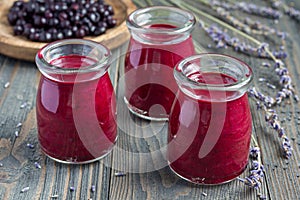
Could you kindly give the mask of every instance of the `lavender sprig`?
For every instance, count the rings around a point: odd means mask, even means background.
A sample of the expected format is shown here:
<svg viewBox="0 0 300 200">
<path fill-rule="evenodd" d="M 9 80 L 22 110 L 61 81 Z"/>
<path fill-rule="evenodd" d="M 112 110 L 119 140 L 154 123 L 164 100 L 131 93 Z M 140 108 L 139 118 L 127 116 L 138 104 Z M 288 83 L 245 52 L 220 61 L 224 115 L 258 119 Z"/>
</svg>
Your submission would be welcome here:
<svg viewBox="0 0 300 200">
<path fill-rule="evenodd" d="M 279 9 L 282 7 L 285 14 L 289 16 L 292 19 L 294 19 L 298 22 L 300 22 L 300 11 L 298 10 L 293 7 L 287 5 L 281 0 L 270 0 L 270 1 L 272 8 Z"/>
<path fill-rule="evenodd" d="M 262 102 L 263 102 L 264 106 L 268 108 L 269 108 L 275 105 L 276 102 L 275 99 L 269 96 L 265 95 L 262 93 L 258 91 L 257 90 L 255 87 L 248 89 L 248 95 L 249 93 L 250 97 L 253 97 L 258 100 Z"/>
<path fill-rule="evenodd" d="M 223 8 L 222 7 L 210 5 L 222 19 L 227 21 L 230 24 L 236 28 L 248 34 L 252 33 L 253 34 L 263 35 L 266 36 L 275 35 L 282 39 L 283 41 L 287 36 L 288 35 L 286 32 L 278 31 L 277 30 L 266 25 L 258 21 L 255 21 L 249 18 L 241 19 L 241 20 L 236 18 L 232 16 L 230 12 Z M 282 52 L 274 52 L 279 54 Z"/>
<path fill-rule="evenodd" d="M 244 178 L 238 178 L 238 180 L 242 182 L 246 185 L 250 187 L 258 190 L 261 187 L 264 176 L 264 172 L 265 170 L 263 165 L 261 161 L 261 157 L 260 148 L 257 146 L 256 146 L 250 149 L 250 156 L 252 159 L 251 167 L 250 171 L 250 175 Z M 253 136 L 252 137 L 253 139 Z"/>
<path fill-rule="evenodd" d="M 293 97 L 295 101 L 299 102 L 299 97 L 295 94 L 295 90 L 292 84 L 292 80 L 290 76 L 289 75 L 288 69 L 285 67 L 283 62 L 279 60 L 275 60 L 275 71 L 277 75 L 278 75 L 280 79 L 279 83 L 283 86 L 281 90 L 277 92 L 276 99 L 277 104 L 280 104 L 284 98 L 286 98 Z"/>
<path fill-rule="evenodd" d="M 265 121 L 277 132 L 280 139 L 281 139 L 282 143 L 283 156 L 287 159 L 291 158 L 292 152 L 293 149 L 292 149 L 289 138 L 286 136 L 285 131 L 283 127 L 282 128 L 278 119 L 278 116 L 275 110 L 270 109 L 266 109 L 265 111 L 266 113 L 265 117 Z"/>
<path fill-rule="evenodd" d="M 285 14 L 286 14 L 297 21 L 300 22 L 300 11 L 292 7 L 287 7 L 286 11 L 285 9 Z"/>
<path fill-rule="evenodd" d="M 25 193 L 25 192 L 29 191 L 30 187 L 26 187 L 22 189 L 21 192 L 21 193 Z"/>
<path fill-rule="evenodd" d="M 91 191 L 93 194 L 96 190 L 96 187 L 97 186 L 93 185 L 91 187 Z"/>
<path fill-rule="evenodd" d="M 244 24 L 248 25 L 251 29 L 259 31 L 258 33 L 264 34 L 263 35 L 267 36 L 271 34 L 271 35 L 275 35 L 282 39 L 283 41 L 288 35 L 288 33 L 281 31 L 279 31 L 266 25 L 261 23 L 262 22 L 255 20 L 257 21 L 252 20 L 252 19 L 248 17 L 243 20 Z M 253 32 L 257 34 L 257 33 L 258 32 L 251 31 Z"/>
<path fill-rule="evenodd" d="M 239 10 L 249 14 L 265 17 L 273 19 L 279 19 L 282 15 L 282 13 L 281 12 L 270 7 L 258 6 L 255 4 L 243 2 L 237 2 L 233 4 L 229 3 L 220 2 L 220 1 L 213 0 L 211 3 L 212 5 L 222 7 L 225 9 L 230 10 Z"/>
<path fill-rule="evenodd" d="M 271 0 L 271 7 L 277 9 L 284 3 L 280 0 Z"/>
<path fill-rule="evenodd" d="M 281 125 L 278 119 L 278 116 L 275 110 L 269 108 L 267 105 L 269 105 L 266 96 L 259 92 L 253 87 L 254 88 L 249 89 L 248 92 L 250 96 L 255 98 L 260 101 L 256 101 L 257 109 L 263 110 L 265 115 L 265 120 L 270 127 L 271 127 L 277 132 L 278 136 L 281 140 L 281 150 L 282 148 L 284 158 L 288 159 L 290 158 L 292 154 L 292 150 L 293 150 L 289 139 L 285 133 L 284 129 Z M 263 102 L 263 104 L 260 103 Z"/>
<path fill-rule="evenodd" d="M 236 3 L 237 7 L 239 7 L 237 8 L 249 14 L 252 14 L 264 17 L 268 17 L 274 19 L 279 19 L 282 15 L 282 13 L 269 7 L 259 6 L 258 6 L 254 4 L 243 2 L 240 2 Z"/>
<path fill-rule="evenodd" d="M 233 37 L 231 37 L 228 33 L 223 31 L 222 29 L 217 26 L 213 24 L 208 27 L 204 25 L 203 21 L 200 27 L 203 27 L 205 31 L 208 35 L 216 44 L 216 48 L 228 48 L 228 46 L 232 46 L 235 51 L 243 53 L 247 55 L 250 55 L 255 56 L 261 58 L 270 58 L 274 57 L 282 59 L 287 57 L 287 54 L 283 51 L 281 50 L 277 51 L 273 51 L 273 53 L 271 56 L 267 50 L 269 45 L 266 43 L 259 43 L 261 44 L 257 46 L 259 47 L 254 47 L 249 44 L 240 41 L 239 38 Z"/>
</svg>

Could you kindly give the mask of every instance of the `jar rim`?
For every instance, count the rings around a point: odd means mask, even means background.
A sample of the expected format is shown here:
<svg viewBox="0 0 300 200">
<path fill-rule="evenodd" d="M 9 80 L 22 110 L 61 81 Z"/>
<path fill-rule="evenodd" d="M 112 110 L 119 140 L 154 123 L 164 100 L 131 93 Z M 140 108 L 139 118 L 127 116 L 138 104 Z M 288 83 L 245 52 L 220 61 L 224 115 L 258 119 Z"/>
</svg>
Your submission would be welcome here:
<svg viewBox="0 0 300 200">
<path fill-rule="evenodd" d="M 229 55 L 214 53 L 201 53 L 189 57 L 184 59 L 177 64 L 174 69 L 174 76 L 177 82 L 178 81 L 182 81 L 186 83 L 184 85 L 188 86 L 194 89 L 206 89 L 218 91 L 237 91 L 241 89 L 241 88 L 248 87 L 251 82 L 252 82 L 253 76 L 253 72 L 249 65 L 239 59 Z M 203 83 L 191 79 L 191 78 L 187 77 L 183 69 L 186 65 L 190 63 L 194 60 L 203 58 L 204 57 L 209 57 L 214 58 L 212 57 L 218 58 L 222 58 L 233 61 L 233 62 L 237 63 L 244 68 L 248 72 L 243 75 L 243 78 L 232 83 L 217 84 Z"/>
<path fill-rule="evenodd" d="M 162 34 L 174 35 L 175 34 L 182 34 L 184 33 L 192 30 L 196 23 L 196 19 L 192 12 L 175 7 L 169 6 L 149 6 L 151 7 L 141 8 L 136 10 L 129 14 L 126 21 L 127 25 L 127 27 L 131 30 L 137 31 L 145 33 Z M 146 15 L 144 14 L 151 12 L 155 12 L 153 11 L 157 11 L 157 13 L 167 12 L 181 14 L 181 15 L 186 17 L 186 22 L 181 25 L 180 27 L 168 28 L 161 28 L 157 29 L 157 28 L 146 27 L 137 23 L 137 17 L 141 15 Z"/>
<path fill-rule="evenodd" d="M 91 40 L 85 39 L 61 39 L 63 40 L 58 40 L 47 44 L 40 49 L 37 53 L 35 58 L 38 68 L 43 71 L 47 71 L 51 70 L 51 73 L 63 74 L 66 73 L 84 73 L 88 72 L 97 71 L 102 68 L 107 67 L 109 66 L 110 62 L 111 55 L 111 51 L 105 46 L 100 43 Z M 54 65 L 50 63 L 52 60 L 47 60 L 46 58 L 46 54 L 52 50 L 53 50 L 60 47 L 68 45 L 80 45 L 80 44 L 89 46 L 98 51 L 102 53 L 102 58 L 98 60 L 98 59 L 93 63 L 89 65 L 85 66 L 81 66 L 80 68 L 65 68 Z M 72 55 L 76 55 L 75 53 Z"/>
</svg>

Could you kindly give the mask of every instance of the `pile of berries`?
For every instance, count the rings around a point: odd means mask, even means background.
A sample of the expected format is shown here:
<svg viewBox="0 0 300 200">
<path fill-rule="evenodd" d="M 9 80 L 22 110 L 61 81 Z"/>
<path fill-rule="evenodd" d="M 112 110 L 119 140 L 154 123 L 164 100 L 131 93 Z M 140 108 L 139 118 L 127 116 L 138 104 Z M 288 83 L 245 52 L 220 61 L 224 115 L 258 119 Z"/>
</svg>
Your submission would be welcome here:
<svg viewBox="0 0 300 200">
<path fill-rule="evenodd" d="M 97 36 L 106 32 L 106 30 L 115 26 L 117 22 L 113 17 L 114 11 L 112 6 L 106 4 L 101 0 L 37 0 L 23 1 L 19 0 L 14 2 L 8 13 L 7 17 L 9 22 L 13 27 L 14 35 L 21 35 L 27 37 L 30 41 L 48 42 L 61 39 L 70 38 L 81 38 L 87 36 Z"/>
</svg>

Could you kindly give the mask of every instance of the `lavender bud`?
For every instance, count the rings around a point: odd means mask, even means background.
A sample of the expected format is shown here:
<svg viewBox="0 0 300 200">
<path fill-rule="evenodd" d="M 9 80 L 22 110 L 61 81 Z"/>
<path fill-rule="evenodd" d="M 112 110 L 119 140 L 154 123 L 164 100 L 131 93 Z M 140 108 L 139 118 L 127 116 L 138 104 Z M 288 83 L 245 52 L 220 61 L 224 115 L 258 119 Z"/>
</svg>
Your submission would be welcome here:
<svg viewBox="0 0 300 200">
<path fill-rule="evenodd" d="M 37 162 L 34 163 L 34 164 L 36 168 L 41 169 L 41 165 Z"/>
<path fill-rule="evenodd" d="M 9 87 L 10 86 L 10 82 L 6 82 L 4 85 L 4 87 L 5 89 Z"/>
<path fill-rule="evenodd" d="M 28 142 L 26 146 L 30 148 L 31 149 L 35 148 L 34 147 L 34 145 L 29 143 Z"/>
<path fill-rule="evenodd" d="M 21 193 L 25 193 L 25 192 L 29 191 L 30 187 L 26 187 L 22 189 L 21 192 Z"/>
<path fill-rule="evenodd" d="M 93 193 L 97 190 L 96 189 L 95 185 L 93 185 L 91 186 L 91 190 Z"/>
</svg>

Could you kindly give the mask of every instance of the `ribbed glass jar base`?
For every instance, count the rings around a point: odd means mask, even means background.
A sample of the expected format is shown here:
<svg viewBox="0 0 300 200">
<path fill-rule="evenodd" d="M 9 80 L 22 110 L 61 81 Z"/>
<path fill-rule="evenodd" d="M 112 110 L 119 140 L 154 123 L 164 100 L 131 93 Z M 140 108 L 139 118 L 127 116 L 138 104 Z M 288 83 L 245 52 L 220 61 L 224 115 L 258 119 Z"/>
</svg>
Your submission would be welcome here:
<svg viewBox="0 0 300 200">
<path fill-rule="evenodd" d="M 130 104 L 126 97 L 124 97 L 124 101 L 127 106 L 127 107 L 131 113 L 143 119 L 154 121 L 168 121 L 168 115 L 165 115 L 161 117 L 152 117 L 147 114 L 150 114 L 146 111 L 141 110 Z"/>
</svg>

